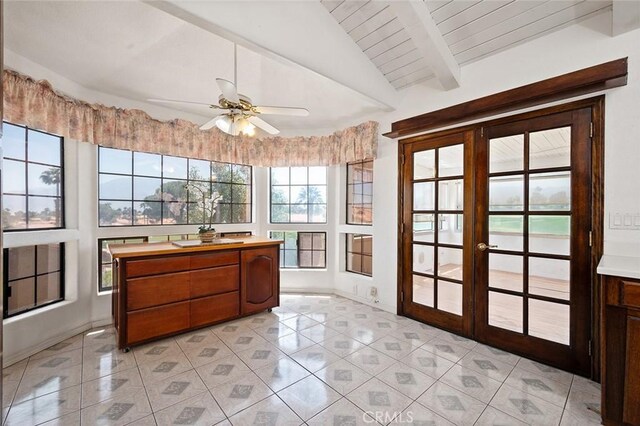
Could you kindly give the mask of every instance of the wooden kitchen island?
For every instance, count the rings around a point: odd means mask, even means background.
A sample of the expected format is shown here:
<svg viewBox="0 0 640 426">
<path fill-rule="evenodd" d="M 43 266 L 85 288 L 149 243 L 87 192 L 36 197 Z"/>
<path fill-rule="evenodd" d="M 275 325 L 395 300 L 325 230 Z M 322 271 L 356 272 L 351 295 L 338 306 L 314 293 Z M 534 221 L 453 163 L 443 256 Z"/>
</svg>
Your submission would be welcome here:
<svg viewBox="0 0 640 426">
<path fill-rule="evenodd" d="M 118 336 L 118 348 L 128 350 L 131 346 L 273 308 L 279 305 L 279 245 L 282 241 L 256 237 L 242 237 L 229 244 L 207 244 L 185 247 L 180 247 L 170 242 L 108 245 L 113 259 L 113 271 L 112 315 Z"/>
</svg>

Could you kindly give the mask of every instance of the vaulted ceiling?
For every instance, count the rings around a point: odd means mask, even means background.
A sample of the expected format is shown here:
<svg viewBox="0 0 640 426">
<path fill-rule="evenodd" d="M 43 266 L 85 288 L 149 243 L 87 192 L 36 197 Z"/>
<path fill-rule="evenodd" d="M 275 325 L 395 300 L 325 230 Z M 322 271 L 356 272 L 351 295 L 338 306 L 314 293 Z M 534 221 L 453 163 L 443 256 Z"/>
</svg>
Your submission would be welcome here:
<svg viewBox="0 0 640 426">
<path fill-rule="evenodd" d="M 233 44 L 238 43 L 238 88 L 257 104 L 303 106 L 312 112 L 308 118 L 270 117 L 269 121 L 276 126 L 294 133 L 309 129 L 334 129 L 357 119 L 365 119 L 373 113 L 392 110 L 398 106 L 401 92 L 430 79 L 436 79 L 444 91 L 462 84 L 460 68 L 467 64 L 614 8 L 618 2 L 565 0 L 539 1 L 516 0 L 392 1 L 319 0 L 283 1 L 193 1 L 178 0 L 113 2 L 107 1 L 5 1 L 5 48 L 12 54 L 32 61 L 89 89 L 141 102 L 153 97 L 217 103 L 218 92 L 214 78 L 233 79 Z M 205 107 L 181 107 L 156 111 L 159 118 L 182 117 L 198 122 L 205 122 L 211 113 Z"/>
</svg>

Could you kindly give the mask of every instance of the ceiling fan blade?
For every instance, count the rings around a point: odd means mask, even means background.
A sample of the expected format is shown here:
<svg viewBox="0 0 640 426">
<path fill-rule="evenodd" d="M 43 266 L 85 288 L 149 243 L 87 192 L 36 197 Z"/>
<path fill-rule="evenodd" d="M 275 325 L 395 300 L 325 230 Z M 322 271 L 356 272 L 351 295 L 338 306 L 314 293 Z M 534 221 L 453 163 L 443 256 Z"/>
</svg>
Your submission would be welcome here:
<svg viewBox="0 0 640 426">
<path fill-rule="evenodd" d="M 199 127 L 200 130 L 208 130 L 216 126 L 216 122 L 220 116 L 221 115 L 217 115 L 210 120 Z"/>
<path fill-rule="evenodd" d="M 231 102 L 238 104 L 240 103 L 240 99 L 235 84 L 225 79 L 217 78 L 216 81 L 222 93 L 224 98 Z"/>
<path fill-rule="evenodd" d="M 157 103 L 176 104 L 193 105 L 204 106 L 210 108 L 217 109 L 221 109 L 220 107 L 214 104 L 210 104 L 198 102 L 184 101 L 165 99 L 161 99 L 151 98 L 146 100 L 149 102 Z"/>
<path fill-rule="evenodd" d="M 309 112 L 306 108 L 290 107 L 266 106 L 255 106 L 256 112 L 262 114 L 297 116 L 309 116 Z"/>
<path fill-rule="evenodd" d="M 249 122 L 270 134 L 274 135 L 279 133 L 280 131 L 276 128 L 271 125 L 260 118 L 256 116 L 251 116 L 247 118 Z"/>
</svg>

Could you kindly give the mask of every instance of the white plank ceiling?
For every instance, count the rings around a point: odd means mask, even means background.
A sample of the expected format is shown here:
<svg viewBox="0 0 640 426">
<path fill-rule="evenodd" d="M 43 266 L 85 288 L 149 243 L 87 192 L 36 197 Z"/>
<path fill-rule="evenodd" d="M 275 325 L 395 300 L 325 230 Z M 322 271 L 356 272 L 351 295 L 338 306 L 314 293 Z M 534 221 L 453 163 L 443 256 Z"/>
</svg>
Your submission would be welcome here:
<svg viewBox="0 0 640 426">
<path fill-rule="evenodd" d="M 612 0 L 447 0 L 425 0 L 433 20 L 459 65 L 464 65 L 512 47 L 610 9 Z M 427 58 L 422 57 L 413 41 L 389 7 L 387 1 L 321 0 L 322 4 L 396 89 L 400 89 L 434 77 Z"/>
</svg>

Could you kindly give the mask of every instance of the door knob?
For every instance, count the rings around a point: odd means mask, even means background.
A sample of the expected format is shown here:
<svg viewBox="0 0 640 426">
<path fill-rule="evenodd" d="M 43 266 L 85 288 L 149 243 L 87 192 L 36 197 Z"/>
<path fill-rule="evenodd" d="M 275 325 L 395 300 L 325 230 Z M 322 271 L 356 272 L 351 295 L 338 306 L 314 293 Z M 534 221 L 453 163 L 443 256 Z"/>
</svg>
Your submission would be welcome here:
<svg viewBox="0 0 640 426">
<path fill-rule="evenodd" d="M 477 247 L 480 251 L 484 251 L 488 249 L 489 248 L 496 248 L 499 246 L 495 245 L 488 245 L 484 243 L 480 243 L 476 245 L 478 246 Z"/>
</svg>

